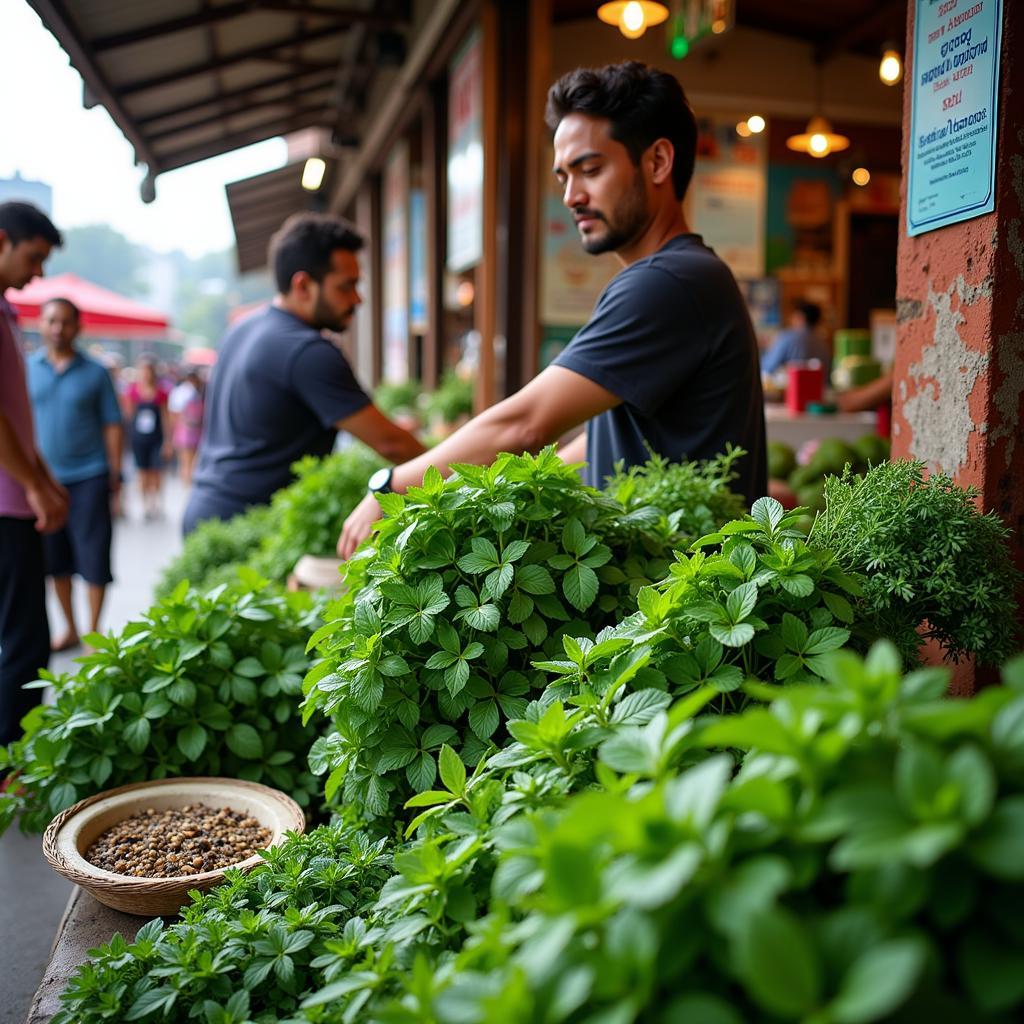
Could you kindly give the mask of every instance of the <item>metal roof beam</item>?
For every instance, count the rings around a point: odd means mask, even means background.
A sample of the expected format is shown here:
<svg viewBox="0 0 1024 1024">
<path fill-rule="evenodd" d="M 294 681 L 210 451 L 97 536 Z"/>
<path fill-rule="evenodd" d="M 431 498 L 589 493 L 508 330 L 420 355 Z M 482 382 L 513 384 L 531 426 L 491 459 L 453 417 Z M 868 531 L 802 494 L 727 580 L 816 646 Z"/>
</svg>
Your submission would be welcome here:
<svg viewBox="0 0 1024 1024">
<path fill-rule="evenodd" d="M 127 96 L 168 85 L 253 60 L 273 60 L 280 50 L 290 47 L 299 47 L 331 38 L 343 33 L 347 29 L 337 26 L 302 33 L 283 39 L 229 55 L 214 61 L 206 61 L 157 76 L 121 85 L 118 90 L 121 96 Z"/>
<path fill-rule="evenodd" d="M 316 69 L 295 74 L 280 75 L 238 89 L 226 91 L 222 96 L 184 104 L 167 110 L 155 112 L 135 119 L 136 124 L 143 127 L 165 119 L 188 113 L 193 113 L 205 107 L 224 101 L 246 101 L 264 91 L 284 85 L 290 85 L 317 72 L 322 76 L 329 71 L 332 77 L 322 79 L 321 86 L 332 84 L 336 66 L 334 62 L 318 62 Z"/>
<path fill-rule="evenodd" d="M 323 124 L 323 107 L 300 108 L 287 117 L 278 119 L 238 132 L 232 133 L 211 141 L 168 153 L 160 157 L 161 171 L 169 171 L 271 138 Z"/>
<path fill-rule="evenodd" d="M 360 9 L 331 7 L 312 3 L 289 3 L 285 0 L 237 0 L 237 1 L 184 16 L 97 38 L 92 43 L 94 52 L 99 53 L 198 27 L 209 26 L 241 16 L 262 11 L 287 15 L 328 19 L 347 27 L 357 23 L 379 28 L 390 28 L 405 20 L 402 16 L 386 16 Z"/>
<path fill-rule="evenodd" d="M 283 104 L 294 104 L 295 97 L 331 88 L 332 81 L 322 81 L 289 92 L 284 95 L 255 102 L 234 102 L 224 105 L 220 111 L 177 126 L 146 134 L 149 141 L 153 142 L 223 121 L 229 117 L 270 106 L 279 106 Z M 221 103 L 219 98 L 210 102 Z"/>
</svg>

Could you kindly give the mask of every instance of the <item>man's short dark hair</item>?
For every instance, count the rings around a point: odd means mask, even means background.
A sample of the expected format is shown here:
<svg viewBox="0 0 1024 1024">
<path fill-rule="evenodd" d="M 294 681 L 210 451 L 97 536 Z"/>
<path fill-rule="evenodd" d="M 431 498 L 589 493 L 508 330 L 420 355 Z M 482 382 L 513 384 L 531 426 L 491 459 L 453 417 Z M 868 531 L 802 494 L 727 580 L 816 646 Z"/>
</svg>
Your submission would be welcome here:
<svg viewBox="0 0 1024 1024">
<path fill-rule="evenodd" d="M 271 239 L 269 250 L 269 259 L 279 293 L 285 294 L 289 291 L 293 274 L 305 270 L 316 282 L 321 282 L 330 269 L 332 253 L 338 250 L 358 252 L 364 244 L 362 236 L 347 222 L 339 217 L 315 213 L 301 213 L 288 218 Z"/>
<path fill-rule="evenodd" d="M 549 89 L 545 122 L 554 130 L 565 116 L 575 113 L 606 119 L 610 122 L 610 136 L 627 149 L 637 166 L 644 151 L 660 138 L 668 139 L 674 147 L 673 182 L 677 198 L 684 197 L 693 174 L 697 136 L 696 120 L 678 80 L 672 75 L 636 61 L 630 61 L 597 68 L 579 68 L 563 76 Z"/>
<path fill-rule="evenodd" d="M 42 305 L 41 310 L 51 305 L 58 304 L 65 306 L 71 313 L 78 324 L 81 320 L 81 313 L 79 307 L 71 300 L 65 297 L 58 296 L 46 300 Z"/>
<path fill-rule="evenodd" d="M 821 321 L 822 313 L 821 309 L 817 304 L 805 301 L 798 304 L 796 308 L 802 315 L 808 327 L 814 327 Z"/>
<path fill-rule="evenodd" d="M 35 206 L 24 202 L 13 201 L 0 204 L 0 228 L 13 245 L 35 238 L 41 238 L 52 246 L 63 246 L 63 237 L 59 231 L 45 214 Z"/>
</svg>

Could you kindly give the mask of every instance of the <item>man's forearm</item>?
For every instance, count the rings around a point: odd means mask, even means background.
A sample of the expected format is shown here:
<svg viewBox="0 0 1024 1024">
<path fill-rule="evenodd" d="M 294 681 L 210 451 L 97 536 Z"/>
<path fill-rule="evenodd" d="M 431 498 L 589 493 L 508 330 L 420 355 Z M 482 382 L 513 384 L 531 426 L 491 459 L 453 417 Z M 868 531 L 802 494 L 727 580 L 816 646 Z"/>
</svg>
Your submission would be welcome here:
<svg viewBox="0 0 1024 1024">
<path fill-rule="evenodd" d="M 121 471 L 123 444 L 123 428 L 120 423 L 106 424 L 103 429 L 103 434 L 109 469 L 112 476 L 119 476 Z"/>
<path fill-rule="evenodd" d="M 551 439 L 537 435 L 513 399 L 508 399 L 486 410 L 436 446 L 414 459 L 396 467 L 392 479 L 392 489 L 403 493 L 408 487 L 419 485 L 428 466 L 434 466 L 445 476 L 451 475 L 450 465 L 459 463 L 480 464 L 490 463 L 501 451 L 510 451 L 518 454 L 525 450 L 535 452 Z"/>
<path fill-rule="evenodd" d="M 25 452 L 7 416 L 0 411 L 0 466 L 7 472 L 26 490 L 38 488 L 42 482 L 41 478 L 43 470 L 35 452 Z"/>
</svg>

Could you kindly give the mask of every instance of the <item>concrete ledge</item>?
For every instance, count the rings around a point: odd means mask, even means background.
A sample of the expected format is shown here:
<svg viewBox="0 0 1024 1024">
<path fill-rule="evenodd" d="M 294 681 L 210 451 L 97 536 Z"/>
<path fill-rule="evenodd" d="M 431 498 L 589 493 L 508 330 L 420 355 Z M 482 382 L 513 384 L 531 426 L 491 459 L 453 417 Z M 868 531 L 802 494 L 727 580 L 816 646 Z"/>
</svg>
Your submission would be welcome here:
<svg viewBox="0 0 1024 1024">
<path fill-rule="evenodd" d="M 104 906 L 77 886 L 73 891 L 57 931 L 48 964 L 29 1011 L 25 1024 L 47 1024 L 62 1007 L 59 997 L 71 976 L 88 958 L 88 951 L 109 941 L 118 931 L 129 941 L 133 940 L 138 930 L 147 922 L 147 918 L 123 913 Z"/>
</svg>

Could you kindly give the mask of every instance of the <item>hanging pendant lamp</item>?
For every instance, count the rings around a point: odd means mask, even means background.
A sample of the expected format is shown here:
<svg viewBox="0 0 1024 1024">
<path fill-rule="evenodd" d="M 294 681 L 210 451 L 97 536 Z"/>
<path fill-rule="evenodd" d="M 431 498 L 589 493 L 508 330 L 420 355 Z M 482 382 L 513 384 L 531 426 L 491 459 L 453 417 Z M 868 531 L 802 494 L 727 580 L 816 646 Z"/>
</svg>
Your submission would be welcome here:
<svg viewBox="0 0 1024 1024">
<path fill-rule="evenodd" d="M 804 133 L 794 135 L 787 138 L 786 145 L 790 150 L 806 153 L 814 158 L 823 158 L 834 152 L 843 151 L 850 146 L 850 138 L 834 131 L 830 122 L 822 113 L 822 64 L 816 61 L 816 92 L 815 115 L 810 118 Z"/>
<path fill-rule="evenodd" d="M 597 12 L 599 19 L 608 24 L 618 27 L 621 33 L 628 39 L 639 39 L 648 28 L 666 21 L 669 15 L 669 10 L 664 4 L 650 0 L 631 0 L 625 2 L 616 1 L 601 4 Z"/>
</svg>

